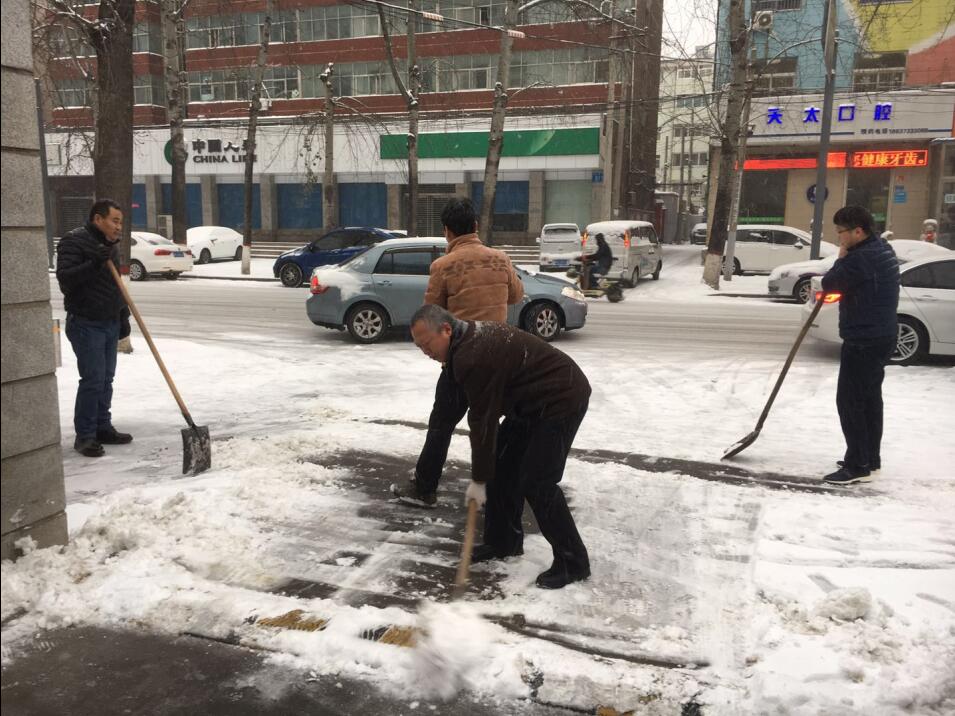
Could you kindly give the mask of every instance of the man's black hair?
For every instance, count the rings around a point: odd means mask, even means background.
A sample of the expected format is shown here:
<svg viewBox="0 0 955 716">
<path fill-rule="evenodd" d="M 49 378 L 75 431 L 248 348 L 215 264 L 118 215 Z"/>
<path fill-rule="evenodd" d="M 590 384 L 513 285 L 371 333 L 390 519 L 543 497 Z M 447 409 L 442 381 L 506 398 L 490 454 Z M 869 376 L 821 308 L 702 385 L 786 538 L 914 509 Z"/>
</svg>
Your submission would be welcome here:
<svg viewBox="0 0 955 716">
<path fill-rule="evenodd" d="M 595 240 L 598 242 L 605 241 L 605 238 L 603 233 L 598 233 L 596 234 L 595 235 Z"/>
<path fill-rule="evenodd" d="M 435 332 L 440 330 L 443 324 L 453 325 L 455 319 L 451 313 L 442 307 L 432 304 L 425 304 L 415 311 L 411 319 L 410 325 L 413 326 L 422 321 L 430 329 Z"/>
<path fill-rule="evenodd" d="M 94 217 L 98 215 L 104 218 L 108 217 L 111 209 L 114 209 L 122 213 L 122 210 L 118 203 L 108 198 L 103 198 L 95 201 L 90 210 L 89 215 L 89 222 L 93 223 Z"/>
<path fill-rule="evenodd" d="M 861 228 L 868 235 L 873 234 L 874 228 L 874 220 L 872 215 L 866 208 L 856 205 L 848 205 L 837 210 L 834 215 L 833 220 L 834 224 L 849 229 Z"/>
<path fill-rule="evenodd" d="M 455 237 L 476 232 L 476 216 L 474 206 L 469 198 L 455 198 L 448 201 L 442 212 L 441 219 L 442 223 Z"/>
</svg>

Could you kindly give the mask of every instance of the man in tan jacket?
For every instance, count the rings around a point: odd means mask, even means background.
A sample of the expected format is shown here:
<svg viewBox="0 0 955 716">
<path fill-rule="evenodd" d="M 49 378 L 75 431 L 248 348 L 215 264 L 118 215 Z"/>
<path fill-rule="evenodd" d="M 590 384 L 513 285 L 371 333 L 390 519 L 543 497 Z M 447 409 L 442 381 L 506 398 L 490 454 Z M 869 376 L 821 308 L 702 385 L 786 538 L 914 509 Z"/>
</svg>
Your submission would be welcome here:
<svg viewBox="0 0 955 716">
<path fill-rule="evenodd" d="M 506 322 L 507 306 L 519 302 L 524 296 L 523 285 L 505 252 L 485 246 L 478 237 L 475 210 L 471 201 L 465 197 L 449 200 L 442 213 L 442 223 L 448 244 L 447 253 L 432 263 L 424 302 L 445 308 L 459 320 Z M 429 420 L 427 437 L 416 466 L 415 475 L 407 485 L 392 485 L 392 492 L 401 502 L 429 508 L 436 505 L 436 492 L 454 429 L 467 412 L 467 400 L 462 389 L 452 381 L 444 366 L 436 385 L 434 405 Z"/>
</svg>

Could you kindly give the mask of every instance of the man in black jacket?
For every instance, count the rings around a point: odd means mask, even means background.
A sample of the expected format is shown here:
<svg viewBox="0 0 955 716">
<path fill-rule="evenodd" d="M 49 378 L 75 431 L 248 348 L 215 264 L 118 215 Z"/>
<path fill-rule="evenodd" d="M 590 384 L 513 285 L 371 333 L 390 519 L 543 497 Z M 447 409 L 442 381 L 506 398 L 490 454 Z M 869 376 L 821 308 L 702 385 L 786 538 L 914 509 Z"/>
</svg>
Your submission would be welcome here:
<svg viewBox="0 0 955 716">
<path fill-rule="evenodd" d="M 92 205 L 87 224 L 66 234 L 58 243 L 56 276 L 64 297 L 64 306 L 67 313 L 66 333 L 76 356 L 80 379 L 74 408 L 75 450 L 88 457 L 98 457 L 104 454 L 103 444 L 125 444 L 132 441 L 132 435 L 116 431 L 111 419 L 112 384 L 116 366 L 118 340 L 130 335 L 129 310 L 107 264 L 111 258 L 115 264 L 118 257 L 117 248 L 123 226 L 123 214 L 118 204 L 108 199 L 99 199 Z"/>
<path fill-rule="evenodd" d="M 835 212 L 834 221 L 840 242 L 839 258 L 821 280 L 824 291 L 842 293 L 839 303 L 839 333 L 843 340 L 837 391 L 837 407 L 847 447 L 843 460 L 837 463 L 838 469 L 824 478 L 828 483 L 841 484 L 870 481 L 870 472 L 881 468 L 880 448 L 883 429 L 882 385 L 885 366 L 895 350 L 897 338 L 897 313 L 900 283 L 898 261 L 892 247 L 874 233 L 873 218 L 864 207 L 846 206 Z"/>
<path fill-rule="evenodd" d="M 465 497 L 486 505 L 484 543 L 473 550 L 472 561 L 478 562 L 523 554 L 522 512 L 525 499 L 530 504 L 541 531 L 553 549 L 553 565 L 537 577 L 537 586 L 553 590 L 590 577 L 589 557 L 559 485 L 574 437 L 587 411 L 592 388 L 578 365 L 570 357 L 538 338 L 504 323 L 461 321 L 439 306 L 425 305 L 412 317 L 411 332 L 417 346 L 429 357 L 444 364 L 452 380 L 462 389 L 467 398 L 472 458 L 472 480 Z"/>
</svg>

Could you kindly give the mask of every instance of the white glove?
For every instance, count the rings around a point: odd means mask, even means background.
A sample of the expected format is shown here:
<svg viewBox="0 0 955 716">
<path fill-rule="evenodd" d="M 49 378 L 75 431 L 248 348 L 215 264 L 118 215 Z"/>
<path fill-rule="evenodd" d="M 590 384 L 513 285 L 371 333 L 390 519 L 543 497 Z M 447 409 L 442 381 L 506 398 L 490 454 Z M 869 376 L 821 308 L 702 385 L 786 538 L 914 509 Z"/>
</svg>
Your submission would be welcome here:
<svg viewBox="0 0 955 716">
<path fill-rule="evenodd" d="M 486 501 L 486 484 L 471 481 L 465 493 L 465 504 L 468 505 L 472 499 L 476 501 L 479 508 L 485 505 Z"/>
</svg>

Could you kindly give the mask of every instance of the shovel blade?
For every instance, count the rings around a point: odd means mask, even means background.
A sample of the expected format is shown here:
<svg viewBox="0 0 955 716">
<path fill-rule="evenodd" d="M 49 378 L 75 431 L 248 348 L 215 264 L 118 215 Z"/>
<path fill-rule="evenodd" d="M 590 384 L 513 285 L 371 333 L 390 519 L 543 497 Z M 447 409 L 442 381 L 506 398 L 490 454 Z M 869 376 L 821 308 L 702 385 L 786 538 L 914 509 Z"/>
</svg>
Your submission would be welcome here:
<svg viewBox="0 0 955 716">
<path fill-rule="evenodd" d="M 211 440 L 207 426 L 195 426 L 186 428 L 181 431 L 183 443 L 183 474 L 196 475 L 211 468 Z"/>
<path fill-rule="evenodd" d="M 751 445 L 757 438 L 759 434 L 759 430 L 755 430 L 728 448 L 724 453 L 720 459 L 724 460 L 731 458 L 737 455 Z"/>
</svg>

